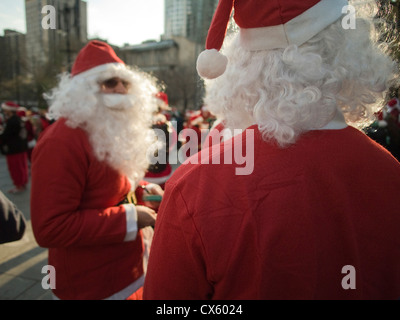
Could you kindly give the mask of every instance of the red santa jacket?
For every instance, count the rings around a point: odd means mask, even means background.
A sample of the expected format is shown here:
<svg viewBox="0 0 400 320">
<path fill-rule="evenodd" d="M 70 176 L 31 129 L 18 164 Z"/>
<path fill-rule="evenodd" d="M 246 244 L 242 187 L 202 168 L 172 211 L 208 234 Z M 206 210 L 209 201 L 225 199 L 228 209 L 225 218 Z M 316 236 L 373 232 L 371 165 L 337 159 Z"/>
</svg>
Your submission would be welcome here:
<svg viewBox="0 0 400 320">
<path fill-rule="evenodd" d="M 400 299 L 400 203 L 394 195 L 400 191 L 400 164 L 384 149 L 361 132 L 351 127 L 340 130 L 319 130 L 304 134 L 295 145 L 282 149 L 263 141 L 257 127 L 253 126 L 236 138 L 224 142 L 220 152 L 214 152 L 209 158 L 209 164 L 183 164 L 167 183 L 163 202 L 159 211 L 144 289 L 144 299 L 386 299 Z M 254 171 L 249 175 L 237 175 L 236 165 L 212 164 L 215 159 L 237 148 L 245 149 L 247 131 L 254 130 L 255 138 L 246 142 L 254 145 Z M 204 148 L 196 157 L 207 156 L 210 150 Z"/>
<path fill-rule="evenodd" d="M 94 155 L 86 133 L 80 129 L 72 129 L 65 125 L 65 119 L 60 119 L 47 129 L 34 149 L 32 163 L 31 210 L 31 216 L 33 231 L 38 244 L 49 249 L 49 264 L 56 268 L 56 288 L 53 292 L 59 299 L 101 299 L 109 297 L 127 287 L 143 275 L 143 246 L 141 232 L 137 234 L 136 241 L 124 242 L 127 229 L 127 220 L 124 206 L 117 206 L 131 189 L 131 185 L 127 178 L 121 175 L 106 164 L 97 160 Z"/>
</svg>

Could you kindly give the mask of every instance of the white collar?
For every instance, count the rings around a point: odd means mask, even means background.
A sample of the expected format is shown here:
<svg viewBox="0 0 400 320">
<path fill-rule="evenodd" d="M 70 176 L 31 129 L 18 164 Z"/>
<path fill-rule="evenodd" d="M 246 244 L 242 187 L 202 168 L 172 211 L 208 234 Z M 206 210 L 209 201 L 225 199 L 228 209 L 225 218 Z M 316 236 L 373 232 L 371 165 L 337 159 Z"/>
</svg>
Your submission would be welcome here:
<svg viewBox="0 0 400 320">
<path fill-rule="evenodd" d="M 335 117 L 329 122 L 324 126 L 320 128 L 314 128 L 310 130 L 341 130 L 347 128 L 348 126 L 346 122 L 343 114 L 339 111 L 337 111 Z"/>
<path fill-rule="evenodd" d="M 329 122 L 324 126 L 320 128 L 314 128 L 310 129 L 311 131 L 322 130 L 341 130 L 347 128 L 348 126 L 345 120 L 344 116 L 341 111 L 337 110 L 335 117 Z M 229 139 L 236 135 L 241 134 L 240 129 L 234 136 L 233 134 L 233 130 L 232 130 L 225 128 L 222 132 L 222 138 L 221 142 Z"/>
</svg>

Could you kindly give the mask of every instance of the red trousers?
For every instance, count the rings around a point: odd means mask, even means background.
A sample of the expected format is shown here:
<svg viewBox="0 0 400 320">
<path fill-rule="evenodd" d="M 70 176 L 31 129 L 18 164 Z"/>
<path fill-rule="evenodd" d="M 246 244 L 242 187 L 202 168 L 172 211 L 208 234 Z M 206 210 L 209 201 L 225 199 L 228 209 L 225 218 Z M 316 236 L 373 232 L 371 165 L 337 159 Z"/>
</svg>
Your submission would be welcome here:
<svg viewBox="0 0 400 320">
<path fill-rule="evenodd" d="M 15 186 L 21 188 L 19 187 L 24 187 L 28 182 L 29 177 L 28 174 L 28 162 L 27 151 L 22 153 L 8 155 L 6 156 L 8 168 L 11 178 Z"/>
</svg>

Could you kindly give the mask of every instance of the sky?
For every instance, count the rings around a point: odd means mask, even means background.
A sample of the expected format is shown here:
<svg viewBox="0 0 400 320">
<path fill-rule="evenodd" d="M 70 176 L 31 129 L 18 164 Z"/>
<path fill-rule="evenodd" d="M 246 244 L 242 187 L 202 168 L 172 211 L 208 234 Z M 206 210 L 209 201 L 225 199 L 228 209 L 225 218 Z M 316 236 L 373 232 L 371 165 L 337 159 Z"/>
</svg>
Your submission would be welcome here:
<svg viewBox="0 0 400 320">
<path fill-rule="evenodd" d="M 106 40 L 110 43 L 118 46 L 122 46 L 126 43 L 133 44 L 139 44 L 146 40 L 160 40 L 160 36 L 164 33 L 164 0 L 87 0 L 88 38 L 98 37 Z M 0 0 L 0 35 L 3 35 L 3 29 L 12 29 L 26 34 L 25 11 L 25 0 Z"/>
</svg>

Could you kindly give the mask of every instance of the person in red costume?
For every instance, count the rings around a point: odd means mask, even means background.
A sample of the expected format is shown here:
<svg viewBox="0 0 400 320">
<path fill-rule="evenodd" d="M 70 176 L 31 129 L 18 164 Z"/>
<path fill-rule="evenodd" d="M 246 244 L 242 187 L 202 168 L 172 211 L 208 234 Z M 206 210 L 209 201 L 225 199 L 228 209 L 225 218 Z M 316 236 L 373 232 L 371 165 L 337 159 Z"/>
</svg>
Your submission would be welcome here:
<svg viewBox="0 0 400 320">
<path fill-rule="evenodd" d="M 142 179 L 148 166 L 147 151 L 153 140 L 151 125 L 153 112 L 155 108 L 154 95 L 157 91 L 154 79 L 145 74 L 127 67 L 108 44 L 98 41 L 90 41 L 78 54 L 71 73 L 62 75 L 59 86 L 46 96 L 49 102 L 49 117 L 57 120 L 42 133 L 32 154 L 31 216 L 33 231 L 38 244 L 49 249 L 48 263 L 56 269 L 56 285 L 53 291 L 55 299 L 140 299 L 146 270 L 146 264 L 157 208 L 144 206 L 142 196 L 145 192 L 161 196 L 163 192 L 159 186 L 150 184 Z"/>
<path fill-rule="evenodd" d="M 3 102 L 1 106 L 6 118 L 5 128 L 0 137 L 0 143 L 2 151 L 6 157 L 9 173 L 15 187 L 11 189 L 7 192 L 14 194 L 17 194 L 25 191 L 29 180 L 28 155 L 28 141 L 27 139 L 28 135 L 27 130 L 23 121 L 18 115 L 21 107 L 17 104 L 11 101 Z"/>
<path fill-rule="evenodd" d="M 144 299 L 163 300 L 190 299 L 194 300 L 343 299 L 400 299 L 400 293 L 400 203 L 393 195 L 400 191 L 400 164 L 390 153 L 359 129 L 373 121 L 373 115 L 384 106 L 383 98 L 393 79 L 398 79 L 395 63 L 374 39 L 380 39 L 362 7 L 356 7 L 355 28 L 347 28 L 349 17 L 341 14 L 348 4 L 347 0 L 286 0 L 268 1 L 246 0 L 220 0 L 207 37 L 206 51 L 199 56 L 197 68 L 200 75 L 206 79 L 206 104 L 227 129 L 236 130 L 231 138 L 206 148 L 180 166 L 166 184 L 164 198 L 159 210 L 144 289 Z M 231 36 L 220 53 L 229 18 L 233 8 L 240 33 Z M 253 170 L 243 171 L 240 155 L 244 151 L 252 154 Z"/>
<path fill-rule="evenodd" d="M 170 163 L 169 156 L 171 150 L 176 147 L 177 139 L 177 133 L 173 126 L 173 125 L 166 115 L 166 112 L 170 111 L 168 96 L 165 92 L 160 91 L 155 96 L 158 105 L 158 109 L 153 116 L 153 122 L 152 127 L 155 131 L 158 137 L 160 145 L 155 154 L 154 158 L 145 175 L 145 180 L 157 184 L 163 189 L 164 189 L 166 181 L 170 178 L 173 172 L 173 168 Z"/>
<path fill-rule="evenodd" d="M 20 107 L 19 112 L 18 110 L 17 114 L 21 119 L 23 123 L 25 126 L 27 134 L 27 140 L 28 148 L 27 153 L 29 164 L 31 161 L 31 156 L 35 143 L 36 145 L 35 133 L 33 125 L 29 117 L 28 116 L 26 108 L 22 107 Z"/>
</svg>

